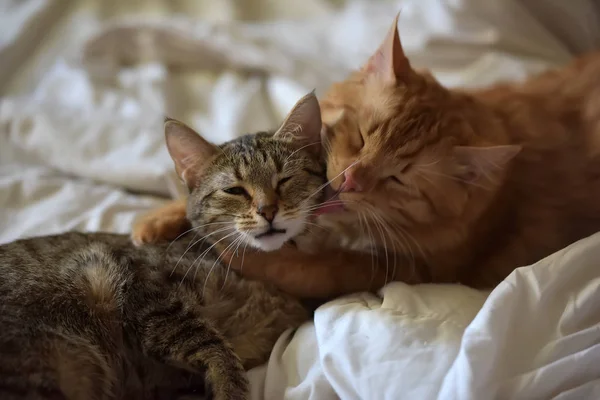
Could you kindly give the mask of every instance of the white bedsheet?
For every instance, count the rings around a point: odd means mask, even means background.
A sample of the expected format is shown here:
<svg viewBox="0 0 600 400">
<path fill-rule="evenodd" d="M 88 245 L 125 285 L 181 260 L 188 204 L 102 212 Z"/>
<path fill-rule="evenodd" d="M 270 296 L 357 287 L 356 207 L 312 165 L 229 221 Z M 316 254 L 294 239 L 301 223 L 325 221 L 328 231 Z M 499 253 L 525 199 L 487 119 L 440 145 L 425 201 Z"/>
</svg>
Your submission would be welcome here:
<svg viewBox="0 0 600 400">
<path fill-rule="evenodd" d="M 305 324 L 292 338 L 285 336 L 280 339 L 265 370 L 254 373 L 266 375 L 266 386 L 257 388 L 256 398 L 277 399 L 457 399 L 598 399 L 600 395 L 600 276 L 598 268 L 600 257 L 600 234 L 596 234 L 530 267 L 519 268 L 486 298 L 487 294 L 456 285 L 421 285 L 412 287 L 401 283 L 390 284 L 381 291 L 381 297 L 367 294 L 357 294 L 328 303 L 317 311 L 314 324 Z"/>
<path fill-rule="evenodd" d="M 0 244 L 24 236 L 53 233 L 69 229 L 127 232 L 135 216 L 179 193 L 163 142 L 161 123 L 164 112 L 190 123 L 218 142 L 243 133 L 275 126 L 298 97 L 316 86 L 318 93 L 364 60 L 383 37 L 396 10 L 402 9 L 400 26 L 404 47 L 416 66 L 430 68 L 446 85 L 479 86 L 501 80 L 517 80 L 542 69 L 563 64 L 574 55 L 600 45 L 600 13 L 593 0 L 566 2 L 559 0 L 408 0 L 404 1 L 248 0 L 178 0 L 118 1 L 10 0 L 0 3 L 0 131 Z M 383 289 L 380 297 L 361 293 L 326 304 L 317 311 L 314 322 L 281 337 L 267 366 L 251 371 L 254 397 L 273 399 L 417 399 L 600 398 L 600 289 L 598 268 L 600 237 L 595 235 L 534 266 L 519 269 L 490 295 L 459 286 L 407 286 L 396 282 Z M 124 67 L 124 61 L 147 61 Z M 156 42 L 156 31 L 168 34 Z"/>
</svg>

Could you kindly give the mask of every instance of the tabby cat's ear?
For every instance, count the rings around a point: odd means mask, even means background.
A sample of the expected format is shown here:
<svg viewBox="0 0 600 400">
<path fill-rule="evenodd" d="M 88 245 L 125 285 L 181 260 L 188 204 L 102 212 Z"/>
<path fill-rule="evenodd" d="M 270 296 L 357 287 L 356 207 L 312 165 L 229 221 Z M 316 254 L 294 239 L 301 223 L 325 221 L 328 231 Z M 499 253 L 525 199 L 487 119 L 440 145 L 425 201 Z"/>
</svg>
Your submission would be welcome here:
<svg viewBox="0 0 600 400">
<path fill-rule="evenodd" d="M 455 160 L 457 164 L 456 176 L 462 180 L 469 181 L 475 181 L 483 177 L 489 178 L 493 179 L 494 176 L 505 169 L 509 163 L 523 148 L 519 145 L 501 145 L 499 146 L 482 147 L 460 146 L 455 146 L 453 150 Z"/>
<path fill-rule="evenodd" d="M 394 84 L 407 78 L 411 71 L 411 67 L 409 61 L 404 52 L 400 40 L 398 30 L 398 23 L 400 12 L 395 17 L 393 24 L 387 34 L 383 42 L 362 68 L 363 72 L 381 79 L 387 83 Z"/>
<path fill-rule="evenodd" d="M 321 145 L 320 137 L 322 126 L 320 107 L 314 91 L 310 92 L 299 100 L 288 114 L 281 126 L 274 135 L 276 137 L 290 137 L 308 150 L 317 153 L 320 151 Z"/>
<path fill-rule="evenodd" d="M 212 157 L 217 154 L 218 148 L 214 145 L 207 141 L 191 128 L 179 121 L 170 118 L 166 118 L 164 124 L 164 128 L 167 147 L 170 155 L 174 162 L 177 173 L 183 181 L 190 189 L 198 185 L 198 177 L 201 170 Z"/>
</svg>

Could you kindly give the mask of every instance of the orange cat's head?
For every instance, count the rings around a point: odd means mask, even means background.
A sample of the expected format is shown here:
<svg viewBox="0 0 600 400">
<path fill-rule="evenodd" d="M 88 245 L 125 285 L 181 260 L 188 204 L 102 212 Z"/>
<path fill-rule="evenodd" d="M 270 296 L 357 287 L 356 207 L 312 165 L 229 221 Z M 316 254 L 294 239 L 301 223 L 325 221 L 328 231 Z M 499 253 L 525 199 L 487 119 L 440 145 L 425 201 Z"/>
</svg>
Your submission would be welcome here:
<svg viewBox="0 0 600 400">
<path fill-rule="evenodd" d="M 492 192 L 501 183 L 507 163 L 520 151 L 520 146 L 503 145 L 502 140 L 489 140 L 494 137 L 494 120 L 485 121 L 486 115 L 477 115 L 477 103 L 471 96 L 446 89 L 429 74 L 415 71 L 404 54 L 398 34 L 397 18 L 383 43 L 360 70 L 354 73 L 345 81 L 333 85 L 320 103 L 324 127 L 322 132 L 324 145 L 328 153 L 328 178 L 333 188 L 341 191 L 340 197 L 348 209 L 363 212 L 370 209 L 404 227 L 438 224 L 443 220 L 461 218 L 473 209 L 471 202 L 478 189 Z M 484 125 L 489 132 L 477 132 Z"/>
</svg>

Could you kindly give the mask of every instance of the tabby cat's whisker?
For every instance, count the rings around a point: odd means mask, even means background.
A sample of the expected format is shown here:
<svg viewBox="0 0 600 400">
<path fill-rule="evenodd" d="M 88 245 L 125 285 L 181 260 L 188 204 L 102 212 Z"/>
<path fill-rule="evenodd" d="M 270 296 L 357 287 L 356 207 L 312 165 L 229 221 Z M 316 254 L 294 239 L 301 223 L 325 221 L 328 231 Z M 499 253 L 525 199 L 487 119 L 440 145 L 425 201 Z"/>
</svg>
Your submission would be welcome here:
<svg viewBox="0 0 600 400">
<path fill-rule="evenodd" d="M 222 250 L 216 258 L 211 267 L 206 277 L 205 278 L 205 282 L 203 286 L 202 292 L 202 296 L 204 296 L 204 293 L 210 276 L 214 268 L 219 262 L 222 256 L 231 248 L 236 245 L 237 242 L 243 234 L 239 233 L 238 232 L 238 236 Z M 225 283 L 223 283 L 221 290 L 224 288 Z"/>
<path fill-rule="evenodd" d="M 233 258 L 237 255 L 238 250 L 242 243 L 244 243 L 244 237 L 241 233 L 236 240 L 238 244 L 231 257 L 230 257 L 225 276 L 221 290 L 223 290 L 227 281 L 228 276 Z"/>
<path fill-rule="evenodd" d="M 240 264 L 240 270 L 241 272 L 244 264 L 245 258 L 245 254 L 247 247 L 249 243 L 250 242 L 246 242 L 246 243 L 242 252 L 242 260 Z"/>
<path fill-rule="evenodd" d="M 230 233 L 225 236 L 217 241 L 196 258 L 192 264 L 193 265 L 197 264 L 196 263 L 197 261 L 198 265 L 201 265 L 205 257 L 209 254 L 210 250 L 216 246 L 220 242 L 229 238 L 235 234 L 239 232 L 237 230 L 235 231 Z M 196 270 L 194 274 L 194 278 L 193 279 L 195 280 L 199 267 L 196 267 Z M 198 258 L 200 258 L 199 262 Z M 209 273 L 210 275 L 210 270 Z"/>
<path fill-rule="evenodd" d="M 295 154 L 303 149 L 313 145 L 320 144 L 320 140 L 316 142 L 310 143 L 299 148 L 294 151 L 285 159 L 283 164 L 285 165 L 289 159 L 290 158 Z"/>
<path fill-rule="evenodd" d="M 180 238 L 188 233 L 192 231 L 196 231 L 201 227 L 194 228 L 196 227 L 192 227 L 179 235 L 174 239 L 170 242 L 166 249 L 167 252 L 173 244 L 174 243 Z"/>
<path fill-rule="evenodd" d="M 241 218 L 245 216 L 243 215 L 234 214 L 228 213 L 213 213 L 203 212 L 203 216 L 213 216 L 218 217 L 227 216 L 237 218 Z"/>
<path fill-rule="evenodd" d="M 192 231 L 197 231 L 202 228 L 210 225 L 214 225 L 221 224 L 221 225 L 226 224 L 230 224 L 230 222 L 212 222 L 214 223 L 209 223 L 194 227 L 191 228 L 182 233 L 173 240 L 170 243 L 166 250 L 167 252 L 173 244 L 174 243 L 180 238 L 186 234 Z M 194 237 L 194 239 L 192 241 L 196 239 Z"/>
<path fill-rule="evenodd" d="M 202 253 L 193 261 L 188 269 L 182 278 L 182 280 L 179 286 L 182 284 L 190 270 L 194 267 L 197 262 L 200 264 L 203 260 L 206 255 L 213 248 L 220 242 L 228 238 L 237 233 L 237 231 L 236 231 L 229 233 L 225 236 L 217 241 Z M 198 262 L 199 258 L 201 260 Z M 197 274 L 194 274 L 194 278 L 195 276 Z M 234 229 L 236 228 L 231 228 Z"/>
<path fill-rule="evenodd" d="M 193 241 L 192 239 L 191 244 L 188 245 L 186 249 L 180 257 L 176 264 L 171 272 L 170 276 L 176 271 L 177 267 L 187 252 L 195 246 L 204 240 L 213 235 L 231 229 L 235 229 L 235 227 L 223 227 L 215 231 L 204 236 L 197 240 Z"/>
</svg>

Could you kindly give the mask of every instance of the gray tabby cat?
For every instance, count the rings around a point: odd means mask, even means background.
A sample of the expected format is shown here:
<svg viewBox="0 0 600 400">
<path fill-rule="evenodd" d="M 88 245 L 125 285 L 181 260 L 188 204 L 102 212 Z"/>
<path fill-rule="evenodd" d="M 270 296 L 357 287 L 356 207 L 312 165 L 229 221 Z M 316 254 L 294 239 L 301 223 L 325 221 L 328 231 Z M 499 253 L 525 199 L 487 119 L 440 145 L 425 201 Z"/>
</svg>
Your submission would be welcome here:
<svg viewBox="0 0 600 400">
<path fill-rule="evenodd" d="M 318 143 L 321 126 L 318 102 L 310 93 L 298 102 L 277 132 L 248 135 L 219 146 L 210 144 L 185 125 L 173 120 L 165 120 L 165 131 L 168 148 L 180 176 L 190 189 L 188 216 L 194 227 L 193 232 L 169 245 L 148 245 L 136 248 L 125 235 L 72 233 L 27 239 L 0 246 L 0 399 L 127 399 L 180 398 L 203 390 L 205 376 L 215 399 L 245 399 L 249 393 L 245 369 L 265 362 L 278 336 L 286 329 L 297 326 L 309 318 L 309 312 L 300 302 L 263 283 L 244 280 L 219 262 L 219 249 L 252 246 L 271 251 L 304 231 L 310 210 L 320 201 L 320 190 L 325 181 L 323 165 L 313 144 Z"/>
</svg>

